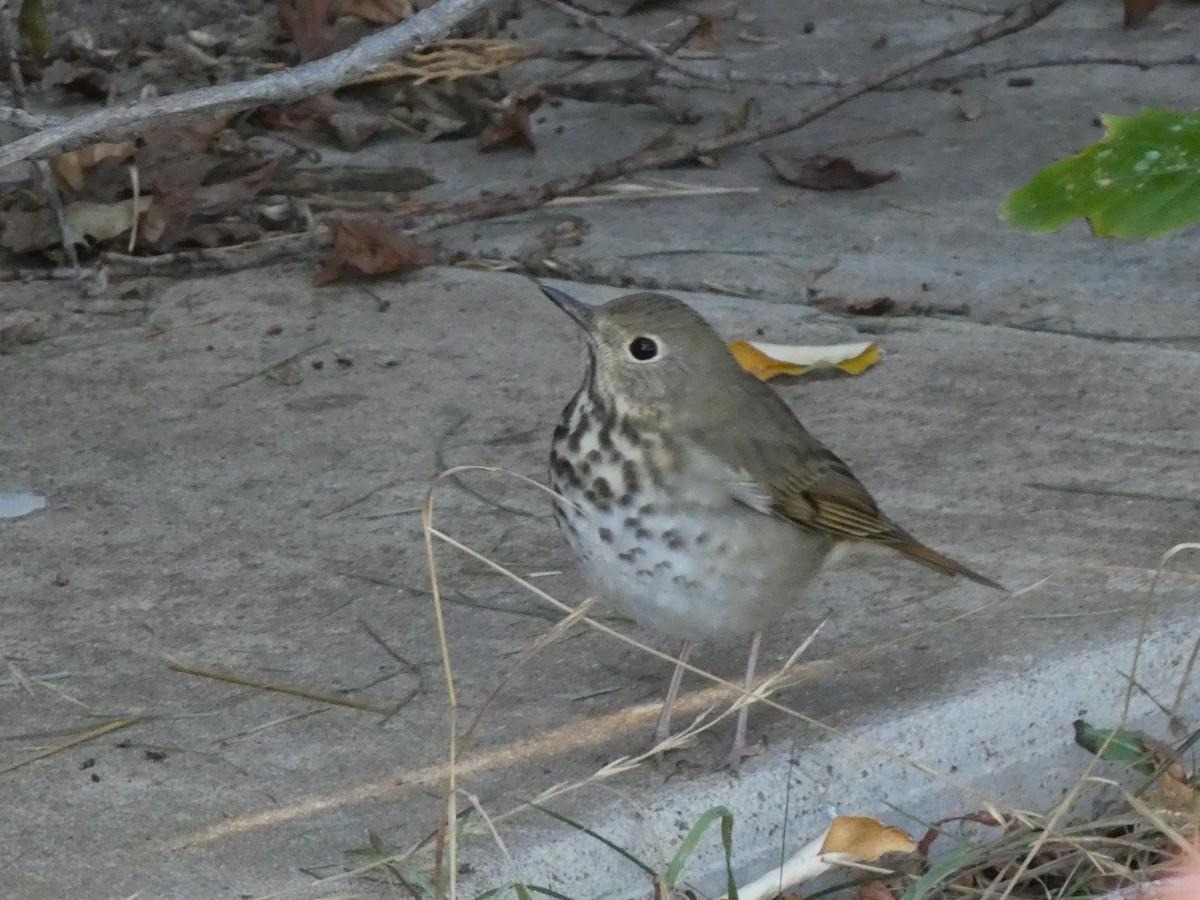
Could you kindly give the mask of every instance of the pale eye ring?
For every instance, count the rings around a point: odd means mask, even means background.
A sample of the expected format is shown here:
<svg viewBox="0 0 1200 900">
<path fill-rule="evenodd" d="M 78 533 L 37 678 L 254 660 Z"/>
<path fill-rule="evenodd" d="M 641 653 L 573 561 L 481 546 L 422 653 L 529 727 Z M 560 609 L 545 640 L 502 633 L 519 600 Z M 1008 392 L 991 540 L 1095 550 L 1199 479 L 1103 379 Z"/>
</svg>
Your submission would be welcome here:
<svg viewBox="0 0 1200 900">
<path fill-rule="evenodd" d="M 645 336 L 638 336 L 631 340 L 628 346 L 628 351 L 631 357 L 640 362 L 647 362 L 656 359 L 660 354 L 658 342 L 652 338 Z"/>
</svg>

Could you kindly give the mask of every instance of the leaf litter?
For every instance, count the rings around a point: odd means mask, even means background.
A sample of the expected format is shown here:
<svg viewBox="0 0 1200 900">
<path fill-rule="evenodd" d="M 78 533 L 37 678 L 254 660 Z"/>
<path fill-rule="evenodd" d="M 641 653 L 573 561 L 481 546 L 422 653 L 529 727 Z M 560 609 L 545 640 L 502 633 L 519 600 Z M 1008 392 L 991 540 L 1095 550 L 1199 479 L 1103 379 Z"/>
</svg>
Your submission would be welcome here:
<svg viewBox="0 0 1200 900">
<path fill-rule="evenodd" d="M 264 106 L 234 117 L 197 119 L 161 129 L 135 141 L 99 142 L 61 154 L 48 162 L 65 208 L 65 229 L 60 229 L 46 191 L 35 176 L 10 185 L 0 197 L 0 247 L 34 262 L 63 263 L 65 240 L 85 255 L 155 256 L 181 250 L 235 248 L 312 230 L 317 220 L 308 201 L 328 209 L 412 209 L 410 195 L 438 179 L 412 166 L 381 168 L 354 180 L 344 176 L 363 168 L 320 166 L 317 152 L 296 150 L 288 131 L 353 153 L 389 129 L 407 131 L 427 140 L 476 136 L 482 148 L 533 147 L 528 118 L 543 100 L 537 87 L 515 92 L 506 102 L 499 75 L 535 53 L 511 41 L 459 37 L 432 44 L 341 90 L 294 104 Z M 32 86 L 49 100 L 69 94 L 93 103 L 109 103 L 171 91 L 178 77 L 193 84 L 197 68 L 211 81 L 244 78 L 246 69 L 267 71 L 328 56 L 374 30 L 403 22 L 415 13 L 412 0 L 295 0 L 277 5 L 275 15 L 242 30 L 221 25 L 167 37 L 155 46 L 103 47 L 84 29 L 44 40 L 44 12 L 34 0 L 26 0 L 22 33 L 34 54 L 21 60 Z M 398 221 L 379 216 L 354 223 L 342 218 L 329 226 L 337 246 L 317 280 L 326 284 L 348 270 L 377 274 L 427 264 L 433 253 L 404 237 Z"/>
</svg>

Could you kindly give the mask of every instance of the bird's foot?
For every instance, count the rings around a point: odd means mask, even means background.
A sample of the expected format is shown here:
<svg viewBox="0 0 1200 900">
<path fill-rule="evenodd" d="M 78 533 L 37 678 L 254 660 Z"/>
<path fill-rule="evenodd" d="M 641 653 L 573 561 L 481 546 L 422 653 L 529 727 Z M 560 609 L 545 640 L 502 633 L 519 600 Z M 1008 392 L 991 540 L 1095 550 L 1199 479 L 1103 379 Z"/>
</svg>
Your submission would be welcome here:
<svg viewBox="0 0 1200 900">
<path fill-rule="evenodd" d="M 679 751 L 695 746 L 696 742 L 695 738 L 690 736 L 683 739 L 667 734 L 660 734 L 656 732 L 651 745 L 647 750 L 656 766 L 663 767 L 668 761 L 668 755 L 674 755 Z"/>
<path fill-rule="evenodd" d="M 729 753 L 718 765 L 714 766 L 713 771 L 718 772 L 726 771 L 735 776 L 740 775 L 741 766 L 744 761 L 759 755 L 766 751 L 766 740 L 765 736 L 752 745 L 747 742 L 744 735 L 739 734 Z"/>
</svg>

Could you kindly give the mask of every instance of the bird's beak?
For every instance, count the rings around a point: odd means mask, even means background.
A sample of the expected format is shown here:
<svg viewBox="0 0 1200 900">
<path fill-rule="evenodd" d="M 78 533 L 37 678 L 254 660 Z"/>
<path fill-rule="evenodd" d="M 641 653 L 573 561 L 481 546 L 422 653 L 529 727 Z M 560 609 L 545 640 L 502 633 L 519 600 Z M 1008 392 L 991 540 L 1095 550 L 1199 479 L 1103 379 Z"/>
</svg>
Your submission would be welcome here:
<svg viewBox="0 0 1200 900">
<path fill-rule="evenodd" d="M 592 308 L 562 291 L 548 286 L 539 284 L 540 290 L 559 308 L 569 316 L 587 333 L 591 333 L 594 318 Z"/>
</svg>

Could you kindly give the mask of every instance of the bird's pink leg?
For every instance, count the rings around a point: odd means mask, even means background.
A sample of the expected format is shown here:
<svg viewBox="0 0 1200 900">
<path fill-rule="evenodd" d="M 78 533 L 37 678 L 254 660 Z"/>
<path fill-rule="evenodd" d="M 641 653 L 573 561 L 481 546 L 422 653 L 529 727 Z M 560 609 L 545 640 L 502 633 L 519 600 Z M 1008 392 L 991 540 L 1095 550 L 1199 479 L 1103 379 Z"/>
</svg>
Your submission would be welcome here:
<svg viewBox="0 0 1200 900">
<path fill-rule="evenodd" d="M 751 704 L 747 704 L 740 709 L 736 727 L 734 743 L 728 756 L 725 761 L 724 767 L 736 774 L 739 770 L 743 760 L 758 753 L 758 749 L 752 750 L 748 749 L 746 739 L 748 715 Z M 754 675 L 762 636 L 762 632 L 755 632 L 750 647 L 745 678 L 745 688 L 747 692 L 752 691 L 754 684 Z"/>
<path fill-rule="evenodd" d="M 685 665 L 692 649 L 692 641 L 684 641 L 682 644 L 654 734 L 654 744 L 658 745 L 667 739 L 671 733 L 670 725 L 673 707 L 676 700 L 681 683 Z M 658 762 L 662 761 L 663 754 L 660 750 L 655 757 Z"/>
</svg>

